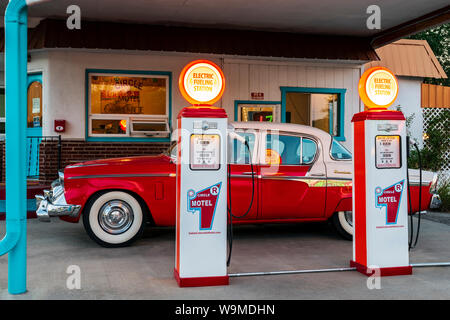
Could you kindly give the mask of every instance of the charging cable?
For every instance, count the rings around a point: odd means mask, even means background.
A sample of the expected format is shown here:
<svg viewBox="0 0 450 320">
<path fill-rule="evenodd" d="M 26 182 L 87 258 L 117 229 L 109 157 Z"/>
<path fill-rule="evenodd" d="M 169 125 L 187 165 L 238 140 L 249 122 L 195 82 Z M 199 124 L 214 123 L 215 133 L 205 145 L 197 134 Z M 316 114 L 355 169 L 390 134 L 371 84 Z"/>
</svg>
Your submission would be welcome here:
<svg viewBox="0 0 450 320">
<path fill-rule="evenodd" d="M 254 169 L 253 165 L 252 156 L 250 148 L 248 141 L 239 136 L 239 142 L 243 140 L 249 154 L 250 163 L 252 176 L 252 191 L 251 200 L 248 208 L 243 214 L 238 216 L 233 214 L 232 209 L 231 183 L 231 166 L 228 162 L 228 203 L 227 209 L 229 217 L 228 234 L 229 251 L 227 261 L 227 266 L 231 265 L 230 264 L 232 251 L 233 239 L 233 231 L 232 227 L 233 219 L 234 218 L 240 219 L 245 217 L 249 214 L 253 204 L 254 199 L 255 185 Z"/>
<path fill-rule="evenodd" d="M 414 249 L 417 244 L 420 232 L 421 220 L 421 209 L 422 187 L 422 171 L 421 154 L 417 144 L 418 143 L 412 142 L 411 143 L 415 148 L 418 154 L 419 176 L 419 194 L 418 207 L 419 205 L 418 214 L 418 221 L 415 239 L 414 238 L 413 210 L 411 198 L 410 184 L 409 175 L 409 170 L 407 167 L 407 173 L 408 195 L 409 204 L 410 224 L 410 229 L 409 250 Z M 410 141 L 409 137 L 407 137 L 408 152 L 409 154 L 409 147 Z"/>
</svg>

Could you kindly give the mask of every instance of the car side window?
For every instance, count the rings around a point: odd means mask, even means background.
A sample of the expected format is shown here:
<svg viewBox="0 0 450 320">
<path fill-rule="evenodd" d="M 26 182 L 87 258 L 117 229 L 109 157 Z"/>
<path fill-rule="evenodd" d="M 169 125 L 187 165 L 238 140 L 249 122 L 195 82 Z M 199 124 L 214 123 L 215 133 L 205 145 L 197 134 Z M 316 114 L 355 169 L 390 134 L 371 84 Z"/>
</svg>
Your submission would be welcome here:
<svg viewBox="0 0 450 320">
<path fill-rule="evenodd" d="M 253 133 L 242 132 L 236 131 L 236 133 L 245 139 L 249 145 L 252 154 L 250 154 L 246 146 L 240 141 L 234 138 L 231 143 L 231 150 L 230 163 L 235 164 L 251 164 L 251 156 L 253 155 L 255 143 L 255 134 Z"/>
<path fill-rule="evenodd" d="M 331 149 L 331 157 L 336 160 L 351 160 L 352 158 L 352 154 L 342 145 L 337 141 L 333 139 Z"/>
<path fill-rule="evenodd" d="M 274 164 L 275 163 L 285 165 L 296 165 L 300 164 L 300 152 L 301 138 L 296 136 L 284 135 L 271 134 L 267 134 L 266 139 L 266 163 L 270 162 L 270 163 Z"/>
<path fill-rule="evenodd" d="M 316 142 L 311 139 L 307 138 L 302 138 L 302 164 L 309 164 L 313 162 L 316 155 L 317 149 L 317 147 Z"/>
<path fill-rule="evenodd" d="M 303 164 L 309 164 L 314 161 L 317 151 L 317 145 L 315 141 L 311 139 L 297 136 L 285 135 L 267 134 L 266 139 L 266 164 L 298 165 Z"/>
</svg>

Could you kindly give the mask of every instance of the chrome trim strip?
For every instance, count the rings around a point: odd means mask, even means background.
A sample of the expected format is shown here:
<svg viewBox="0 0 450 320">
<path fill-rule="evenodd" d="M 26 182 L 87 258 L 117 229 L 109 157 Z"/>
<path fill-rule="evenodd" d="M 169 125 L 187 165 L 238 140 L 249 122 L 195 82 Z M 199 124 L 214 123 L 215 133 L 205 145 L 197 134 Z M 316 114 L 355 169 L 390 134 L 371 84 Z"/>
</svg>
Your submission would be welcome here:
<svg viewBox="0 0 450 320">
<path fill-rule="evenodd" d="M 332 181 L 330 180 L 348 181 L 352 181 L 352 179 L 350 178 L 329 177 L 319 177 L 313 176 L 315 177 L 309 176 L 273 176 L 265 175 L 267 176 L 262 176 L 263 179 L 286 180 L 327 180 Z"/>
<path fill-rule="evenodd" d="M 108 165 L 105 163 L 100 163 L 96 164 L 86 164 L 74 165 L 70 165 L 66 167 L 68 168 L 76 168 L 85 167 L 100 166 Z"/>
<path fill-rule="evenodd" d="M 332 180 L 347 181 L 352 181 L 352 178 L 348 178 L 334 177 L 327 177 L 327 180 Z"/>
<path fill-rule="evenodd" d="M 75 179 L 81 179 L 102 178 L 113 178 L 134 177 L 176 177 L 176 174 L 171 173 L 167 174 L 115 174 L 97 175 L 77 176 L 66 178 L 70 180 Z"/>
<path fill-rule="evenodd" d="M 234 178 L 250 178 L 251 180 L 252 176 L 253 175 L 241 174 L 231 174 L 231 177 Z M 261 178 L 261 175 L 254 174 L 254 177 L 257 178 Z"/>
<path fill-rule="evenodd" d="M 276 180 L 297 181 L 306 183 L 310 187 L 347 187 L 352 184 L 352 179 L 340 178 L 315 177 L 307 176 L 302 177 L 300 176 L 264 176 L 263 179 Z"/>
</svg>

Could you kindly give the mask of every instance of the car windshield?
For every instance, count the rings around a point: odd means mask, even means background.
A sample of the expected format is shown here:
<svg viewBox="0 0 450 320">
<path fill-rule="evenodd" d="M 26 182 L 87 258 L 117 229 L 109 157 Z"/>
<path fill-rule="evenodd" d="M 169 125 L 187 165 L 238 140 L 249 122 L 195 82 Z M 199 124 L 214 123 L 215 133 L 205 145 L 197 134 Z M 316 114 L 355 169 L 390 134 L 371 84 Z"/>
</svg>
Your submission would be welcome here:
<svg viewBox="0 0 450 320">
<path fill-rule="evenodd" d="M 352 159 L 352 155 L 344 146 L 334 139 L 333 138 L 331 149 L 331 156 L 333 159 L 340 160 L 350 160 Z"/>
</svg>

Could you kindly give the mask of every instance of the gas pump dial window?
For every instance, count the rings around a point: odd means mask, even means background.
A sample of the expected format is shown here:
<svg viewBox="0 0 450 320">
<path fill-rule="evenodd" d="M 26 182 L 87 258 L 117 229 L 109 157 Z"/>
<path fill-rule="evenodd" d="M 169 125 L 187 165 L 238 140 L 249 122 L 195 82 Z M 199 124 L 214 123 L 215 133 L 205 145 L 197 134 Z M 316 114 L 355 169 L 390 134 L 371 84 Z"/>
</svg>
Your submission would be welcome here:
<svg viewBox="0 0 450 320">
<path fill-rule="evenodd" d="M 376 168 L 381 169 L 397 168 L 401 168 L 401 140 L 399 135 L 379 135 L 375 137 L 376 167 Z"/>
<path fill-rule="evenodd" d="M 218 170 L 220 167 L 220 136 L 217 134 L 192 134 L 190 144 L 190 170 Z"/>
</svg>

